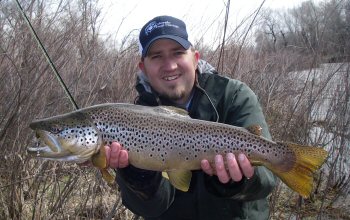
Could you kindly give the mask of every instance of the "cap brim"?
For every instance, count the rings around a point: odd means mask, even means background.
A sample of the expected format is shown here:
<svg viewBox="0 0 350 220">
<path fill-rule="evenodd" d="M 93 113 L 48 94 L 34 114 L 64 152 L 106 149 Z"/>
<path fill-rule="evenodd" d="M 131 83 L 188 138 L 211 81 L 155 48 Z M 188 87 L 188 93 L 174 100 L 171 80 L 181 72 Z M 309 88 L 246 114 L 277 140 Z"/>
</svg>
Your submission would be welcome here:
<svg viewBox="0 0 350 220">
<path fill-rule="evenodd" d="M 161 39 L 170 39 L 175 41 L 181 45 L 185 50 L 189 49 L 192 44 L 187 40 L 177 36 L 171 35 L 161 35 L 163 36 L 159 36 L 153 39 L 143 48 L 142 53 L 142 57 L 144 57 L 146 56 L 148 51 L 150 47 L 156 40 Z"/>
</svg>

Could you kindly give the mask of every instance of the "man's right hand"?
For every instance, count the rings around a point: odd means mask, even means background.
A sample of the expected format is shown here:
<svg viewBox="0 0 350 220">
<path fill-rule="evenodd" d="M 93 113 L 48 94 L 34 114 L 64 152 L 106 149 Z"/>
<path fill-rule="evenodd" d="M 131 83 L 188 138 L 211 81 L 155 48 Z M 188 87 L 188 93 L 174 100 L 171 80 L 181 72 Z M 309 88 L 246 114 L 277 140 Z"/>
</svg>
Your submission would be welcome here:
<svg viewBox="0 0 350 220">
<path fill-rule="evenodd" d="M 112 168 L 113 169 L 120 168 L 124 168 L 128 166 L 129 165 L 128 154 L 127 150 L 123 149 L 122 148 L 120 144 L 116 142 L 111 142 L 113 143 L 109 146 L 104 146 L 106 154 L 107 163 L 108 167 Z"/>
</svg>

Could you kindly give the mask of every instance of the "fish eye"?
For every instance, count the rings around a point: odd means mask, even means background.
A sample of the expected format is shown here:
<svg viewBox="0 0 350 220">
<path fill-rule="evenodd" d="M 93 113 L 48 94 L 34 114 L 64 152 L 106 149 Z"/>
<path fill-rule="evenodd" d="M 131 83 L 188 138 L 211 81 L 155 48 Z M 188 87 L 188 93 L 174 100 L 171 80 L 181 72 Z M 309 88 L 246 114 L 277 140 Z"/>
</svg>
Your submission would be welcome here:
<svg viewBox="0 0 350 220">
<path fill-rule="evenodd" d="M 62 130 L 62 128 L 58 125 L 52 125 L 50 128 L 50 132 L 54 134 L 57 134 L 61 132 Z"/>
</svg>

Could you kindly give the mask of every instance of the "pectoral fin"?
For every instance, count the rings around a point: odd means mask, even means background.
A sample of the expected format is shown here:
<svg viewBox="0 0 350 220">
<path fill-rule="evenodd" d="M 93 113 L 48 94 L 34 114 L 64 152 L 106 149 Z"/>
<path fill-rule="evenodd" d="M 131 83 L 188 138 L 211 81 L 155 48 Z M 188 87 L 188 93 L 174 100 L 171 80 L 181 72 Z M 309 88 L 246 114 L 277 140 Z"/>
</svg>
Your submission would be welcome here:
<svg viewBox="0 0 350 220">
<path fill-rule="evenodd" d="M 113 185 L 115 182 L 115 175 L 113 175 L 111 170 L 105 169 L 100 169 L 100 171 L 102 175 L 102 177 L 108 184 Z"/>
<path fill-rule="evenodd" d="M 91 159 L 92 164 L 96 167 L 101 168 L 99 169 L 103 169 L 107 168 L 107 162 L 105 148 L 103 147 L 101 147 L 98 153 L 94 154 Z"/>
<path fill-rule="evenodd" d="M 115 176 L 113 175 L 111 170 L 108 170 L 107 166 L 107 162 L 105 148 L 103 147 L 101 147 L 98 153 L 94 154 L 91 159 L 92 164 L 99 169 L 102 175 L 102 178 L 109 184 L 113 184 L 115 181 Z"/>
<path fill-rule="evenodd" d="M 167 171 L 162 173 L 165 178 L 169 179 L 170 183 L 177 189 L 182 191 L 187 192 L 189 188 L 191 180 L 192 174 L 193 173 L 189 170 L 174 170 L 170 171 Z"/>
</svg>

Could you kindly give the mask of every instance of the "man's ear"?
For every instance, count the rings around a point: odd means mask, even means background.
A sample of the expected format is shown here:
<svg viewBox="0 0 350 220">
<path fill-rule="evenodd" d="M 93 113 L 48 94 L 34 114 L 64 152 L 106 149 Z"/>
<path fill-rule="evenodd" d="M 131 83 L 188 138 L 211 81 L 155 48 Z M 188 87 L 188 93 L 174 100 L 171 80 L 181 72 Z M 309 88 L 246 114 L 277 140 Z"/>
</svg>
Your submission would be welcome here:
<svg viewBox="0 0 350 220">
<path fill-rule="evenodd" d="M 199 51 L 195 50 L 194 53 L 194 62 L 196 69 L 200 58 L 200 54 Z"/>
<path fill-rule="evenodd" d="M 138 64 L 139 69 L 144 73 L 145 73 L 145 69 L 143 60 L 141 60 Z"/>
<path fill-rule="evenodd" d="M 195 57 L 197 62 L 198 62 L 200 58 L 200 54 L 199 51 L 196 50 L 195 53 Z"/>
</svg>

